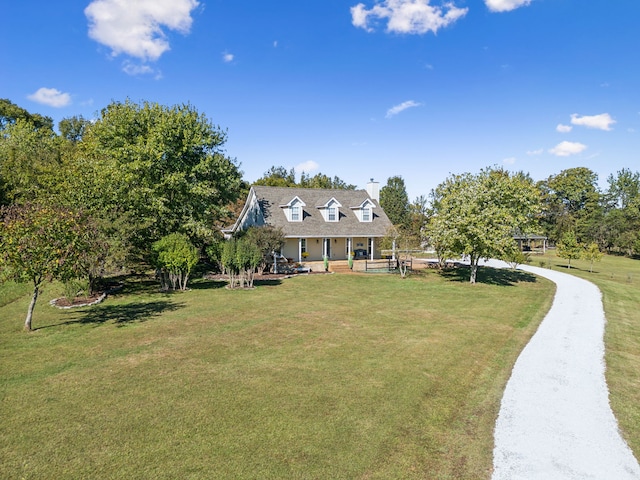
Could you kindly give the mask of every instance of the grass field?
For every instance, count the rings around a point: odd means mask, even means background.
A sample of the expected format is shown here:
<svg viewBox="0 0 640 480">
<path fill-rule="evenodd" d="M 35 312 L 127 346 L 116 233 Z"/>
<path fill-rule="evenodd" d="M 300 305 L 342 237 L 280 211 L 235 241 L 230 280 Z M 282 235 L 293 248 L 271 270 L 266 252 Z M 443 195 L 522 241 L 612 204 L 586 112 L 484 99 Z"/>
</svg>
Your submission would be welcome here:
<svg viewBox="0 0 640 480">
<path fill-rule="evenodd" d="M 593 263 L 593 272 L 589 271 L 591 267 L 590 262 L 583 260 L 572 260 L 571 269 L 567 269 L 568 263 L 551 252 L 543 257 L 533 257 L 532 266 L 543 266 L 579 276 L 595 283 L 602 291 L 607 323 L 605 334 L 606 356 L 606 377 L 610 392 L 611 405 L 625 438 L 635 454 L 640 459 L 640 261 L 619 256 L 606 256 L 599 262 Z"/>
<path fill-rule="evenodd" d="M 502 392 L 516 357 L 550 306 L 554 285 L 525 273 L 481 269 L 481 283 L 472 287 L 457 271 L 443 277 L 430 270 L 403 280 L 395 275 L 308 275 L 260 286 L 252 291 L 228 291 L 221 283 L 198 281 L 188 293 L 164 294 L 144 278 L 129 279 L 124 289 L 101 305 L 75 311 L 60 311 L 45 303 L 58 293 L 50 286 L 35 310 L 33 334 L 21 331 L 29 293 L 0 306 L 0 412 L 0 478 L 44 479 L 115 478 L 233 478 L 364 479 L 387 478 L 474 479 L 491 477 L 493 430 Z"/>
</svg>

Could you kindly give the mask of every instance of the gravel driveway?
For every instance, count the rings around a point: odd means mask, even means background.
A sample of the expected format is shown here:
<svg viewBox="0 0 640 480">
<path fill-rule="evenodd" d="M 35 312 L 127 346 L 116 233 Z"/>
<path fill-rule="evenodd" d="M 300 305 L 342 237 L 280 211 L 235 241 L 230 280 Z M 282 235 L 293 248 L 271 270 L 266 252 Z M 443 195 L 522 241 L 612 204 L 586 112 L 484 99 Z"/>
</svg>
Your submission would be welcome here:
<svg viewBox="0 0 640 480">
<path fill-rule="evenodd" d="M 640 466 L 619 433 L 617 423 L 609 404 L 605 373 L 603 336 L 605 320 L 600 291 L 594 284 L 571 275 L 537 267 L 521 266 L 522 270 L 547 278 L 556 283 L 557 290 L 552 307 L 531 340 L 518 358 L 506 387 L 495 429 L 494 465 L 493 480 L 540 479 L 597 479 L 610 480 L 640 479 Z M 503 262 L 489 261 L 486 265 L 500 268 L 506 266 Z"/>
</svg>

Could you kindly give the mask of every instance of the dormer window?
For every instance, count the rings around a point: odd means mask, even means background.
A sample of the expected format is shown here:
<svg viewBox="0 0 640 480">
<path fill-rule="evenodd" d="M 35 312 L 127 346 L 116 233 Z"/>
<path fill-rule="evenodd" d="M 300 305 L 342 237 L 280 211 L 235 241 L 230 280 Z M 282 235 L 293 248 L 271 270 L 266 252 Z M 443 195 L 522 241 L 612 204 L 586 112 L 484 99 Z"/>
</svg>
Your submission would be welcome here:
<svg viewBox="0 0 640 480">
<path fill-rule="evenodd" d="M 301 220 L 301 208 L 299 205 L 295 205 L 290 207 L 291 211 L 291 221 L 293 222 L 297 222 Z"/>
<path fill-rule="evenodd" d="M 283 210 L 286 217 L 289 222 L 302 222 L 304 217 L 304 211 L 303 209 L 306 205 L 300 198 L 296 196 L 288 203 L 280 206 Z"/>
<path fill-rule="evenodd" d="M 376 205 L 368 199 L 361 204 L 350 208 L 354 211 L 354 213 L 360 222 L 373 222 L 373 209 Z"/>
<path fill-rule="evenodd" d="M 339 209 L 342 205 L 334 198 L 331 198 L 327 203 L 323 205 L 317 206 L 326 222 L 338 222 L 340 218 L 340 213 Z"/>
</svg>

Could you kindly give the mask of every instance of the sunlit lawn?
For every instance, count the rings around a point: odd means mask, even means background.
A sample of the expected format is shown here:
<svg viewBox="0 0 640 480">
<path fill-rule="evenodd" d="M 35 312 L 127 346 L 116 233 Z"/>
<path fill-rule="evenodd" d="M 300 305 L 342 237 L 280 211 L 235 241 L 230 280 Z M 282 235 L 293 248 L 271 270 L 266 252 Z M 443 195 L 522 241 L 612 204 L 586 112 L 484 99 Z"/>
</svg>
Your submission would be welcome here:
<svg viewBox="0 0 640 480">
<path fill-rule="evenodd" d="M 502 392 L 516 358 L 549 307 L 554 288 L 551 283 L 523 273 L 482 269 L 480 284 L 472 286 L 455 273 L 443 277 L 431 271 L 402 280 L 396 275 L 312 275 L 289 279 L 249 291 L 228 291 L 219 283 L 199 281 L 187 293 L 163 294 L 152 283 L 132 278 L 123 291 L 100 305 L 77 311 L 60 311 L 45 304 L 56 292 L 49 287 L 35 311 L 33 334 L 21 331 L 29 295 L 0 307 L 0 478 L 55 479 L 106 478 L 261 478 L 337 479 L 344 478 L 490 478 L 494 427 Z"/>
<path fill-rule="evenodd" d="M 582 277 L 598 285 L 603 294 L 603 300 L 607 321 L 605 334 L 607 377 L 612 407 L 625 437 L 635 454 L 640 459 L 640 261 L 619 256 L 607 255 L 599 262 L 593 263 L 593 273 L 589 271 L 591 267 L 590 262 L 583 260 L 571 260 L 572 269 L 567 269 L 568 263 L 551 252 L 543 258 L 534 257 L 530 265 L 548 267 Z"/>
</svg>

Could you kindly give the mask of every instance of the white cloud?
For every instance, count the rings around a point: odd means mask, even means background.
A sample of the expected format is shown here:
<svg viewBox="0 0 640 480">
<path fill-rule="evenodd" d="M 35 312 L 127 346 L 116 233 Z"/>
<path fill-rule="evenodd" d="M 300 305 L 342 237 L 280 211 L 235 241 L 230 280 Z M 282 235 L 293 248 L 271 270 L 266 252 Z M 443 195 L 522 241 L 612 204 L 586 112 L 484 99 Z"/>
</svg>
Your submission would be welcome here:
<svg viewBox="0 0 640 480">
<path fill-rule="evenodd" d="M 300 164 L 295 167 L 295 171 L 300 173 L 304 172 L 305 173 L 309 173 L 315 171 L 319 169 L 319 165 L 314 161 L 310 160 Z"/>
<path fill-rule="evenodd" d="M 125 61 L 123 64 L 122 70 L 129 75 L 135 76 L 140 75 L 152 75 L 157 73 L 153 68 L 146 64 L 137 64 L 133 62 L 129 61 Z"/>
<path fill-rule="evenodd" d="M 42 87 L 34 93 L 27 96 L 28 99 L 38 103 L 58 108 L 66 106 L 71 103 L 71 98 L 70 94 L 62 92 L 54 88 L 48 88 Z"/>
<path fill-rule="evenodd" d="M 571 114 L 571 123 L 575 125 L 579 125 L 591 128 L 609 131 L 611 130 L 611 125 L 617 122 L 607 113 L 597 115 L 589 116 L 580 116 L 577 114 Z"/>
<path fill-rule="evenodd" d="M 566 133 L 571 132 L 573 127 L 569 125 L 559 124 L 558 124 L 555 130 L 561 133 Z"/>
<path fill-rule="evenodd" d="M 352 16 L 352 24 L 357 27 L 362 28 L 370 32 L 374 30 L 370 25 L 370 19 L 379 19 L 387 21 L 387 32 L 411 34 L 424 34 L 430 31 L 436 33 L 440 28 L 445 27 L 461 18 L 468 12 L 468 8 L 459 8 L 449 2 L 440 7 L 430 5 L 430 0 L 384 0 L 375 4 L 371 9 L 367 9 L 364 3 L 360 3 L 350 9 Z"/>
<path fill-rule="evenodd" d="M 544 151 L 544 149 L 539 149 L 535 150 L 531 150 L 526 152 L 528 156 L 529 155 L 541 155 Z"/>
<path fill-rule="evenodd" d="M 568 156 L 580 153 L 588 147 L 586 145 L 576 142 L 563 141 L 557 145 L 553 148 L 549 150 L 549 154 L 550 153 L 557 156 Z"/>
<path fill-rule="evenodd" d="M 191 11 L 199 5 L 198 0 L 138 0 L 134 2 L 125 0 L 95 0 L 86 7 L 84 12 L 89 21 L 89 37 L 110 48 L 114 57 L 123 53 L 144 60 L 156 60 L 170 48 L 164 29 L 174 30 L 184 34 L 188 33 L 192 25 Z"/>
<path fill-rule="evenodd" d="M 386 114 L 386 118 L 389 118 L 398 114 L 407 109 L 423 105 L 412 100 L 408 100 L 389 109 Z"/>
<path fill-rule="evenodd" d="M 516 158 L 514 157 L 504 158 L 503 163 L 506 165 L 512 165 L 516 163 Z"/>
<path fill-rule="evenodd" d="M 233 54 L 226 52 L 225 51 L 222 55 L 222 58 L 225 63 L 229 63 L 233 61 L 235 57 L 234 56 Z"/>
<path fill-rule="evenodd" d="M 532 0 L 485 0 L 485 3 L 489 10 L 493 12 L 504 12 L 513 10 L 524 6 L 528 6 Z"/>
</svg>

